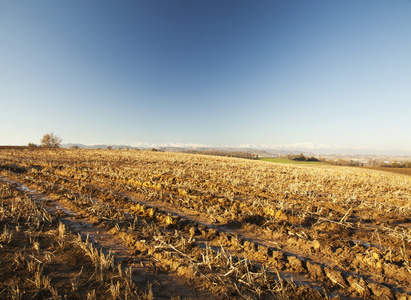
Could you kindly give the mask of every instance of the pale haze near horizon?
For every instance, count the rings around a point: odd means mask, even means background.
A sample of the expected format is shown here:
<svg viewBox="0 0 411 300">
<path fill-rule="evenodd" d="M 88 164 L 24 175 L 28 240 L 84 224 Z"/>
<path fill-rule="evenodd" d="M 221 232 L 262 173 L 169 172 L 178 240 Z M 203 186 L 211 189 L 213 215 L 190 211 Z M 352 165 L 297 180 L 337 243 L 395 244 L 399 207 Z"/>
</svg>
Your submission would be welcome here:
<svg viewBox="0 0 411 300">
<path fill-rule="evenodd" d="M 135 1 L 6 1 L 0 3 L 0 145 L 26 145 L 30 142 L 38 143 L 45 133 L 53 132 L 62 138 L 64 143 L 105 144 L 164 144 L 169 143 L 219 145 L 294 145 L 304 143 L 320 147 L 365 149 L 400 150 L 411 155 L 411 57 L 411 1 L 346 0 L 342 1 Z"/>
</svg>

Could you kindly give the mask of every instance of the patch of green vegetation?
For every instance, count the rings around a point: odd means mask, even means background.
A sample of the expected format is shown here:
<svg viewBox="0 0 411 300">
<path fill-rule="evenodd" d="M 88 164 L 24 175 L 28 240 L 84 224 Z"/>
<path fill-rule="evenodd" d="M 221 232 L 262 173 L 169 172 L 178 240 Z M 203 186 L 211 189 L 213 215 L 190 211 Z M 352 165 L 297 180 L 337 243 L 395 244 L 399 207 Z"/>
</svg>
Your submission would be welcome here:
<svg viewBox="0 0 411 300">
<path fill-rule="evenodd" d="M 289 164 L 301 164 L 318 165 L 323 165 L 326 163 L 319 161 L 300 161 L 292 160 L 284 158 L 258 158 L 258 160 L 270 162 L 280 163 Z"/>
</svg>

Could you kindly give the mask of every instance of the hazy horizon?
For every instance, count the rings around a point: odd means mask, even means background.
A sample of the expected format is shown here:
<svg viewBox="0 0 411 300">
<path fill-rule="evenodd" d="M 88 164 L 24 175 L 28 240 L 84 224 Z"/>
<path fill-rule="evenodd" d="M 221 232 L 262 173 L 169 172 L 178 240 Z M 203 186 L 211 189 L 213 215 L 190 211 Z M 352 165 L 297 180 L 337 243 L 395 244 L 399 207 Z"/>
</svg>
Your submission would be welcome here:
<svg viewBox="0 0 411 300">
<path fill-rule="evenodd" d="M 375 147 L 369 148 L 360 147 L 350 148 L 337 145 L 327 145 L 307 142 L 305 143 L 281 144 L 253 144 L 231 145 L 217 145 L 205 144 L 183 143 L 149 143 L 145 142 L 125 143 L 112 144 L 102 143 L 95 143 L 91 144 L 83 143 L 64 143 L 64 140 L 60 147 L 66 148 L 76 146 L 88 148 L 115 147 L 119 147 L 124 149 L 130 147 L 140 149 L 149 149 L 153 148 L 162 149 L 167 149 L 173 151 L 172 149 L 198 150 L 215 149 L 225 151 L 246 151 L 257 150 L 266 151 L 270 153 L 287 154 L 302 152 L 307 154 L 322 155 L 335 155 L 364 156 L 371 155 L 369 156 L 411 157 L 411 153 L 405 149 L 384 149 Z"/>
<path fill-rule="evenodd" d="M 0 112 L 0 145 L 26 145 L 30 142 L 39 143 L 43 134 L 53 132 L 63 139 L 63 143 L 108 144 L 193 144 L 221 146 L 262 145 L 309 145 L 314 149 L 367 149 L 390 152 L 411 153 L 411 90 L 409 86 L 411 75 L 411 1 L 354 0 L 334 1 L 230 1 L 146 0 L 125 2 L 101 1 L 5 1 L 0 2 Z"/>
</svg>

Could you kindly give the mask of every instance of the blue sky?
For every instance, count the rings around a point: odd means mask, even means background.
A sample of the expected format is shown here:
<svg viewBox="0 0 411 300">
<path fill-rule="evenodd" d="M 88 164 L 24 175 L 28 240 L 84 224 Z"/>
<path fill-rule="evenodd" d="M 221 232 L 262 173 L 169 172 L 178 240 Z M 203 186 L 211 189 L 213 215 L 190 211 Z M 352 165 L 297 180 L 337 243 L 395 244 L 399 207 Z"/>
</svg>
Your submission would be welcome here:
<svg viewBox="0 0 411 300">
<path fill-rule="evenodd" d="M 25 145 L 29 142 L 38 143 L 45 133 L 54 132 L 67 143 L 105 144 L 162 143 L 188 143 L 213 145 L 272 144 L 279 145 L 309 142 L 351 148 L 400 149 L 411 152 L 411 0 L 385 1 L 374 0 L 314 1 L 296 0 L 288 1 L 196 0 L 96 1 L 14 1 L 0 1 L 0 145 Z"/>
</svg>

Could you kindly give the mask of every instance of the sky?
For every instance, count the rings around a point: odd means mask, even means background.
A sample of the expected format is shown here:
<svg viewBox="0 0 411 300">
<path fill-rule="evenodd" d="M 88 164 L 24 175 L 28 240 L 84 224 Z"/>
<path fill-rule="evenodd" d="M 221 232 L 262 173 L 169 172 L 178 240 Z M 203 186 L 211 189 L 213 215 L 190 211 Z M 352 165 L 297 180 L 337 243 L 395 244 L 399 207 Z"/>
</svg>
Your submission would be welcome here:
<svg viewBox="0 0 411 300">
<path fill-rule="evenodd" d="M 363 0 L 259 0 L 129 0 L 119 1 L 105 0 L 17 1 L 5 0 L 0 2 L 0 145 L 26 145 L 30 142 L 39 143 L 44 134 L 52 132 L 63 139 L 63 143 L 106 144 L 196 144 L 222 146 L 255 145 L 294 145 L 307 144 L 333 148 L 380 149 L 388 152 L 394 149 L 411 154 L 411 0 Z"/>
</svg>

